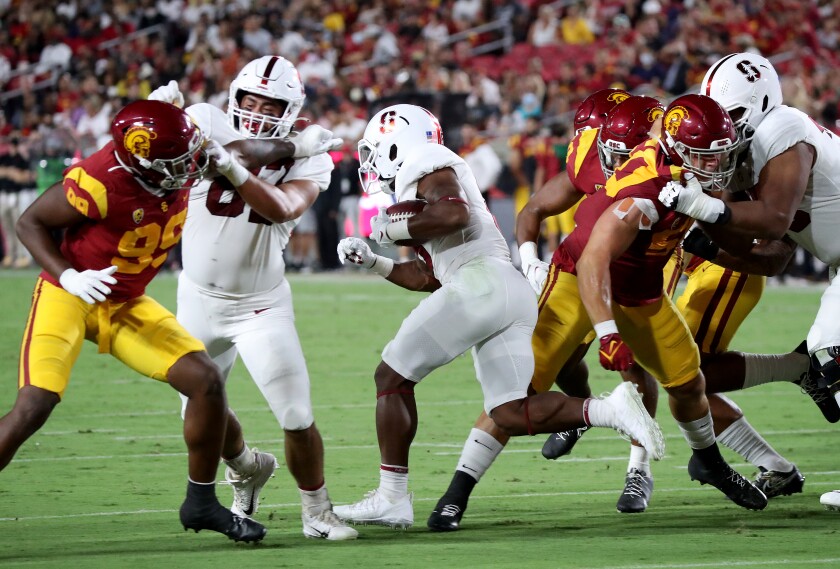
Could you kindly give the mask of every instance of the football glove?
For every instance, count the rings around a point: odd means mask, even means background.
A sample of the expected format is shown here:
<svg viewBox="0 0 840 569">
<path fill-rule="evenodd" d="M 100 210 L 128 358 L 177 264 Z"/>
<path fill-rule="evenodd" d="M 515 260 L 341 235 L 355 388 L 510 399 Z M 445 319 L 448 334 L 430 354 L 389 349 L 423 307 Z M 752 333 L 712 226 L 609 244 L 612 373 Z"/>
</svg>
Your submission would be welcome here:
<svg viewBox="0 0 840 569">
<path fill-rule="evenodd" d="M 376 256 L 365 241 L 359 238 L 353 237 L 342 239 L 339 243 L 337 249 L 339 260 L 343 264 L 347 261 L 360 266 L 366 269 L 370 269 L 376 261 Z"/>
<path fill-rule="evenodd" d="M 687 252 L 706 260 L 712 261 L 716 258 L 719 252 L 719 247 L 713 242 L 707 236 L 700 227 L 694 227 L 686 236 L 683 241 L 683 249 Z"/>
<path fill-rule="evenodd" d="M 300 132 L 294 137 L 290 139 L 295 148 L 293 158 L 299 158 L 312 156 L 338 149 L 343 143 L 343 139 L 334 136 L 332 131 L 326 129 L 318 125 L 310 125 Z"/>
<path fill-rule="evenodd" d="M 600 338 L 599 360 L 601 364 L 605 369 L 613 371 L 625 371 L 629 369 L 634 362 L 633 354 L 629 347 L 625 344 L 618 333 L 611 333 Z"/>
<path fill-rule="evenodd" d="M 382 246 L 394 245 L 394 240 L 389 237 L 387 233 L 388 226 L 391 222 L 385 207 L 380 207 L 378 215 L 371 219 L 371 239 L 372 239 Z"/>
<path fill-rule="evenodd" d="M 112 276 L 117 270 L 117 266 L 113 265 L 105 269 L 99 270 L 87 270 L 79 272 L 72 268 L 67 269 L 59 276 L 59 282 L 63 289 L 69 293 L 80 298 L 89 304 L 93 304 L 97 301 L 104 301 L 106 296 L 111 293 L 111 289 L 108 285 L 116 284 L 117 280 Z"/>
<path fill-rule="evenodd" d="M 235 187 L 239 187 L 247 181 L 250 175 L 249 171 L 242 165 L 220 144 L 216 141 L 212 139 L 208 141 L 205 151 L 209 160 L 217 173 L 226 177 Z"/>
<path fill-rule="evenodd" d="M 668 182 L 661 191 L 659 195 L 659 201 L 667 207 L 697 220 L 710 223 L 724 223 L 728 221 L 731 215 L 731 211 L 723 201 L 708 195 L 704 192 L 698 180 L 692 175 L 686 175 L 686 185 L 673 181 Z"/>
<path fill-rule="evenodd" d="M 521 264 L 521 269 L 526 278 L 531 286 L 537 294 L 541 293 L 548 275 L 548 264 L 538 258 L 536 252 L 536 244 L 533 242 L 525 242 L 519 248 Z"/>
<path fill-rule="evenodd" d="M 346 260 L 387 278 L 393 269 L 394 265 L 394 261 L 388 258 L 374 254 L 367 243 L 361 239 L 353 237 L 342 239 L 339 243 L 337 249 L 339 260 L 343 265 Z"/>
<path fill-rule="evenodd" d="M 171 80 L 168 84 L 160 87 L 151 92 L 147 98 L 149 100 L 156 100 L 172 104 L 180 108 L 182 108 L 184 104 L 184 98 L 182 93 L 180 92 L 178 84 L 175 80 Z"/>
</svg>

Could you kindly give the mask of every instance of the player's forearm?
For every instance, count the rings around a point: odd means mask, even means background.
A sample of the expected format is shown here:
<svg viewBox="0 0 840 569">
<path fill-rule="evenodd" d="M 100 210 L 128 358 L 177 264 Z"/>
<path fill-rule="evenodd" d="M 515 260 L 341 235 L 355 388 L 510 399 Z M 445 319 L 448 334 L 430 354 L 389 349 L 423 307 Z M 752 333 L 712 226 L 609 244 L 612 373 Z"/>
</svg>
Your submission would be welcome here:
<svg viewBox="0 0 840 569">
<path fill-rule="evenodd" d="M 305 204 L 293 198 L 279 188 L 266 182 L 252 174 L 244 183 L 236 188 L 237 191 L 253 210 L 273 223 L 282 223 L 299 217 L 305 209 Z"/>
<path fill-rule="evenodd" d="M 407 227 L 412 239 L 424 241 L 445 236 L 466 228 L 469 223 L 469 207 L 466 203 L 459 201 L 440 200 L 427 206 L 422 212 L 408 219 Z"/>
<path fill-rule="evenodd" d="M 273 163 L 279 160 L 292 157 L 295 151 L 294 143 L 284 139 L 248 139 L 234 141 L 224 146 L 232 155 L 237 160 L 248 170 L 253 170 Z"/>
<path fill-rule="evenodd" d="M 774 276 L 779 274 L 783 271 L 794 254 L 796 245 L 785 239 L 763 242 L 755 245 L 751 251 L 742 255 L 734 255 L 722 249 L 712 261 L 717 264 L 726 268 L 743 273 L 768 276 Z"/>
<path fill-rule="evenodd" d="M 536 243 L 540 235 L 540 228 L 543 218 L 540 211 L 535 207 L 527 204 L 520 212 L 516 218 L 515 231 L 518 246 L 527 242 L 532 242 Z"/>
<path fill-rule="evenodd" d="M 24 214 L 18 220 L 15 227 L 18 238 L 31 254 L 36 263 L 57 280 L 64 271 L 73 267 L 61 253 L 48 228 L 36 220 L 33 216 Z"/>
<path fill-rule="evenodd" d="M 577 263 L 578 283 L 580 297 L 593 325 L 615 319 L 612 311 L 611 280 L 609 269 L 610 262 L 599 255 L 583 255 Z"/>
<path fill-rule="evenodd" d="M 391 272 L 386 279 L 391 282 L 407 290 L 431 292 L 440 288 L 440 283 L 435 279 L 433 275 L 420 269 L 418 265 L 418 261 L 409 261 L 411 262 L 396 263 Z"/>
<path fill-rule="evenodd" d="M 792 216 L 786 212 L 759 201 L 752 202 L 741 202 L 729 204 L 731 216 L 727 223 L 721 226 L 724 231 L 730 231 L 738 235 L 751 238 L 777 240 L 782 238 L 793 221 Z"/>
</svg>

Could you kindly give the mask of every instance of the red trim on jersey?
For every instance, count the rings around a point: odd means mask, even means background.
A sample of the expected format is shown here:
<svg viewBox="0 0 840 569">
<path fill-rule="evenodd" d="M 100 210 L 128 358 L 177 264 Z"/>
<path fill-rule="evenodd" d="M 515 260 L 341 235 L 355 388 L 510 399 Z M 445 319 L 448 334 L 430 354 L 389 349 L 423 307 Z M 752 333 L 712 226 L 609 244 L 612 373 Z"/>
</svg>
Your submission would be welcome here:
<svg viewBox="0 0 840 569">
<path fill-rule="evenodd" d="M 395 389 L 393 390 L 387 390 L 379 392 L 378 391 L 376 395 L 377 399 L 384 396 L 396 394 L 409 395 L 414 396 L 414 391 L 410 389 Z"/>
<path fill-rule="evenodd" d="M 676 268 L 672 275 L 668 285 L 665 290 L 665 293 L 669 298 L 673 296 L 680 278 L 682 276 L 683 250 L 681 246 L 677 246 L 672 254 L 676 256 Z"/>
<path fill-rule="evenodd" d="M 721 318 L 718 324 L 717 330 L 710 347 L 711 354 L 718 353 L 718 349 L 725 327 L 744 288 L 748 279 L 748 275 L 740 273 L 733 273 L 738 275 L 734 289 Z"/>
<path fill-rule="evenodd" d="M 542 310 L 548 299 L 553 288 L 556 284 L 560 273 L 560 270 L 555 264 L 553 274 L 550 273 L 551 279 L 544 287 L 542 294 L 539 299 L 538 308 L 538 312 Z"/>
<path fill-rule="evenodd" d="M 448 201 L 452 202 L 461 203 L 465 205 L 469 205 L 469 204 L 465 199 L 455 196 L 445 196 L 438 200 L 439 201 Z"/>
<path fill-rule="evenodd" d="M 267 65 L 264 73 L 261 80 L 261 85 L 267 85 L 272 70 L 275 64 L 279 61 L 279 57 L 275 56 L 274 55 Z"/>
<path fill-rule="evenodd" d="M 380 464 L 380 470 L 382 470 L 399 474 L 407 474 L 409 471 L 408 467 Z"/>
<path fill-rule="evenodd" d="M 734 272 L 728 269 L 724 272 L 712 297 L 707 307 L 695 337 L 696 343 L 700 346 L 702 352 L 703 339 L 708 333 L 711 322 L 725 292 L 728 284 Z"/>
<path fill-rule="evenodd" d="M 30 312 L 29 321 L 24 336 L 24 340 L 22 352 L 20 357 L 23 359 L 22 363 L 23 385 L 31 385 L 30 377 L 29 356 L 35 319 L 39 301 L 41 296 L 44 283 L 44 279 L 39 279 L 37 283 Z"/>
<path fill-rule="evenodd" d="M 524 413 L 527 431 L 528 435 L 532 436 L 535 434 L 530 420 L 529 411 L 529 403 L 530 397 L 526 397 L 524 400 Z"/>
</svg>

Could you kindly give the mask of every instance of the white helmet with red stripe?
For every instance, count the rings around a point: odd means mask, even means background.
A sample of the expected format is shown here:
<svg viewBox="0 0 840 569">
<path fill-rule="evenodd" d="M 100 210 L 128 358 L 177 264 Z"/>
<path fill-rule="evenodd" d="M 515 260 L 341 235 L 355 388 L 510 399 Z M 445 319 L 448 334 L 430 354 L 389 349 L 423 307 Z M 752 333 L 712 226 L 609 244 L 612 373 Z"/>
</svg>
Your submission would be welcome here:
<svg viewBox="0 0 840 569">
<path fill-rule="evenodd" d="M 359 174 L 363 188 L 368 194 L 383 191 L 390 194 L 394 193 L 394 180 L 408 152 L 418 145 L 429 144 L 443 144 L 443 137 L 439 121 L 430 111 L 418 106 L 407 104 L 399 104 L 384 108 L 374 115 L 368 124 L 358 145 L 360 163 Z"/>
<path fill-rule="evenodd" d="M 297 70 L 288 60 L 278 56 L 264 56 L 247 63 L 231 83 L 229 93 L 228 116 L 230 124 L 242 135 L 249 138 L 285 138 L 293 127 L 303 106 L 305 98 L 304 88 Z M 242 99 L 247 93 L 280 101 L 283 109 L 281 116 L 273 116 L 241 108 Z"/>
<path fill-rule="evenodd" d="M 754 53 L 735 53 L 726 56 L 718 61 L 708 70 L 701 84 L 701 93 L 714 99 L 729 113 L 742 140 L 748 142 L 763 119 L 771 110 L 782 104 L 782 94 L 781 85 L 776 70 L 766 58 Z"/>
</svg>

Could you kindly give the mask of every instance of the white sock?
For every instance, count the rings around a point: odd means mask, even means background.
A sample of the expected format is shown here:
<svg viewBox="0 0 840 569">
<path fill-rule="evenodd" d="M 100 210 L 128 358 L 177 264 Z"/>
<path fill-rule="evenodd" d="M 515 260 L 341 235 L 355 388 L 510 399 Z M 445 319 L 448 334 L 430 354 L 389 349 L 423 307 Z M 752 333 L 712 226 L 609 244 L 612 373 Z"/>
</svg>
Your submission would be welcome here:
<svg viewBox="0 0 840 569">
<path fill-rule="evenodd" d="M 223 459 L 225 464 L 238 474 L 247 474 L 253 471 L 256 466 L 256 463 L 254 454 L 246 443 L 242 452 L 235 457 L 229 460 Z"/>
<path fill-rule="evenodd" d="M 634 468 L 645 473 L 649 476 L 651 475 L 648 453 L 644 447 L 633 445 L 631 445 L 630 459 L 628 465 L 627 472 Z"/>
<path fill-rule="evenodd" d="M 810 364 L 809 357 L 805 354 L 793 352 L 786 354 L 775 355 L 769 354 L 754 354 L 744 353 L 745 363 L 745 375 L 743 389 L 771 382 L 785 381 L 789 382 L 798 380 L 803 372 L 807 372 Z"/>
<path fill-rule="evenodd" d="M 380 482 L 379 489 L 386 498 L 392 502 L 396 502 L 408 493 L 408 466 L 390 465 L 380 464 Z"/>
<path fill-rule="evenodd" d="M 311 515 L 316 515 L 331 508 L 331 504 L 329 498 L 326 485 L 325 484 L 316 490 L 304 490 L 299 488 L 302 503 L 303 511 Z"/>
<path fill-rule="evenodd" d="M 794 465 L 785 459 L 775 451 L 747 421 L 745 417 L 741 417 L 724 430 L 718 437 L 719 442 L 746 459 L 755 466 L 780 472 L 790 472 Z"/>
<path fill-rule="evenodd" d="M 713 420 L 709 411 L 705 416 L 699 419 L 688 422 L 684 422 L 676 421 L 691 449 L 704 449 L 712 446 L 715 442 L 715 437 L 713 427 Z"/>
<path fill-rule="evenodd" d="M 482 475 L 487 471 L 504 447 L 501 443 L 489 434 L 479 429 L 473 428 L 470 433 L 468 438 L 465 443 L 456 469 L 466 473 L 477 481 L 479 481 Z"/>
</svg>

